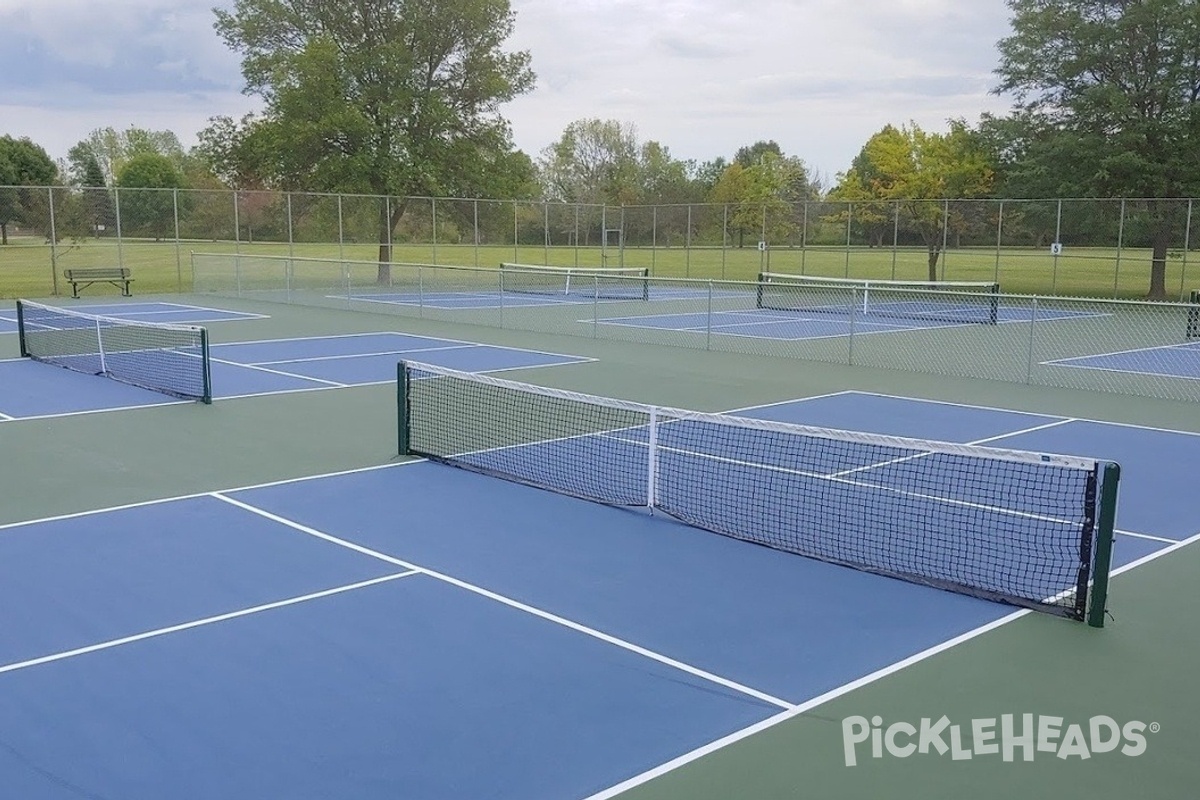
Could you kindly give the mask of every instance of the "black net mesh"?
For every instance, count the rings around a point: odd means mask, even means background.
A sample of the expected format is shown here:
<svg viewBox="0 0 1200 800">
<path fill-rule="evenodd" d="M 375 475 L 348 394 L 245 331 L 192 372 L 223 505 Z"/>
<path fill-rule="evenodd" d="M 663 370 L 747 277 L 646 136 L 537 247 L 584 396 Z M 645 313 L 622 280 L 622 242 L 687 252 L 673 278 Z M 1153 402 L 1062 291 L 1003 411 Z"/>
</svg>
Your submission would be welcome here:
<svg viewBox="0 0 1200 800">
<path fill-rule="evenodd" d="M 974 282 L 873 281 L 771 273 L 760 273 L 758 288 L 758 307 L 763 309 L 812 313 L 830 313 L 853 317 L 927 320 L 936 322 L 996 324 L 998 320 L 999 285 Z"/>
<path fill-rule="evenodd" d="M 211 400 L 206 330 L 199 327 L 150 323 L 90 315 L 25 301 L 18 301 L 21 353 L 36 360 L 95 375 L 101 375 L 130 384 L 186 399 Z"/>
<path fill-rule="evenodd" d="M 403 446 L 409 453 L 597 502 L 656 509 L 696 527 L 809 557 L 1079 619 L 1084 615 L 1098 500 L 1096 462 L 1085 459 L 828 430 L 731 416 L 653 407 L 421 365 L 409 365 L 401 372 Z"/>
</svg>

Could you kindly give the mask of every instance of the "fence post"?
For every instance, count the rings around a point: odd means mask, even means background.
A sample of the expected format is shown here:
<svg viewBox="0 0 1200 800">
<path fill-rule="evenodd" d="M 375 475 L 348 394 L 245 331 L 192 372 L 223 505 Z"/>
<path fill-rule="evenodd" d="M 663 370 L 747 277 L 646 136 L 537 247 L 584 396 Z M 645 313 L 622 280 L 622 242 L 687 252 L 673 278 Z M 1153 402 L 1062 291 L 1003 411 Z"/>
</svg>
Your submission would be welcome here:
<svg viewBox="0 0 1200 800">
<path fill-rule="evenodd" d="M 894 201 L 893 227 L 892 262 L 891 279 L 896 280 L 898 254 L 898 237 L 899 229 L 900 207 L 899 201 Z"/>
<path fill-rule="evenodd" d="M 54 201 L 53 187 L 47 187 L 49 204 L 50 224 L 51 263 L 52 281 L 52 293 L 55 297 L 59 294 L 59 290 L 57 276 L 57 237 Z"/>
<path fill-rule="evenodd" d="M 944 282 L 947 277 L 948 243 L 948 225 L 949 203 L 949 199 L 943 199 L 943 217 L 942 244 L 941 248 L 942 252 L 941 263 L 941 278 Z"/>
<path fill-rule="evenodd" d="M 118 267 L 124 267 L 123 254 L 123 239 L 120 194 L 120 187 L 114 187 L 114 195 L 115 217 L 117 233 Z"/>
<path fill-rule="evenodd" d="M 179 192 L 179 188 L 173 188 L 174 229 L 177 272 L 177 292 L 183 293 L 182 268 L 180 234 L 179 211 L 179 206 L 178 202 Z"/>
<path fill-rule="evenodd" d="M 1120 215 L 1118 235 L 1117 251 L 1114 272 L 1114 287 L 1113 296 L 1116 300 L 1119 290 L 1119 281 L 1120 271 L 1123 249 L 1123 238 L 1126 215 L 1126 202 L 1123 197 L 1120 204 Z"/>
<path fill-rule="evenodd" d="M 1185 236 L 1181 267 L 1180 301 L 1187 299 L 1186 282 L 1186 278 L 1188 259 L 1188 253 L 1190 249 L 1190 245 L 1193 213 L 1193 200 L 1189 198 L 1187 209 L 1187 217 L 1185 225 Z"/>
<path fill-rule="evenodd" d="M 848 278 L 850 274 L 850 259 L 851 237 L 851 229 L 853 209 L 853 202 L 847 203 L 847 214 L 844 267 L 844 277 Z"/>
<path fill-rule="evenodd" d="M 707 303 L 706 326 L 706 350 L 711 350 L 712 325 L 713 307 L 713 281 L 709 279 L 707 289 Z"/>
<path fill-rule="evenodd" d="M 1059 256 L 1059 248 L 1055 248 L 1055 252 L 1052 255 L 1052 294 L 1057 294 L 1057 272 Z M 1062 199 L 1058 199 L 1057 204 L 1055 242 L 1057 244 L 1061 244 Z"/>
<path fill-rule="evenodd" d="M 1004 201 L 1000 199 L 999 206 L 997 228 L 996 250 L 995 257 L 994 276 L 993 283 L 999 284 L 999 277 L 1001 256 L 1003 223 L 1004 211 Z"/>
<path fill-rule="evenodd" d="M 1032 299 L 1030 323 L 1030 331 L 1028 343 L 1027 359 L 1026 384 L 1032 384 L 1032 377 L 1035 347 L 1035 335 L 1037 319 L 1038 303 L 1038 298 L 1035 294 Z"/>
</svg>

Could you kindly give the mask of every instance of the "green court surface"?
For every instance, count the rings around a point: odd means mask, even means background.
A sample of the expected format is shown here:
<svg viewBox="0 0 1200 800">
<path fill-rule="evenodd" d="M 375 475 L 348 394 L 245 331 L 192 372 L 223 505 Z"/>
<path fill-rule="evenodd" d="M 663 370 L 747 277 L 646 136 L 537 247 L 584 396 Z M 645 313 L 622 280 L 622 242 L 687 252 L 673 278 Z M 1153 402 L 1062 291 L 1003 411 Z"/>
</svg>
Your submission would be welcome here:
<svg viewBox="0 0 1200 800">
<path fill-rule="evenodd" d="M 1180 523 L 1179 543 L 1113 578 L 1107 627 L 1098 630 L 1038 613 L 1015 612 L 993 625 L 797 707 L 785 717 L 682 754 L 680 760 L 574 797 L 672 800 L 859 798 L 1177 798 L 1194 796 L 1200 780 L 1196 727 L 1200 714 L 1200 594 L 1195 587 L 1200 567 L 1199 513 Z M 395 387 L 382 384 L 217 400 L 213 405 L 176 404 L 0 422 L 0 525 L 136 503 L 397 463 Z M 1200 433 L 1200 416 L 1194 403 L 839 365 L 802 360 L 484 327 L 363 312 L 190 295 L 163 295 L 149 299 L 265 315 L 208 325 L 213 344 L 389 331 L 584 357 L 588 361 L 505 372 L 507 378 L 605 396 L 705 411 L 720 411 L 853 391 Z M 1086 758 L 1042 751 L 1030 761 L 980 753 L 967 760 L 932 753 L 872 758 L 869 744 L 858 745 L 856 766 L 846 765 L 843 719 L 880 717 L 883 725 L 945 717 L 963 729 L 963 748 L 972 747 L 971 721 L 1008 715 L 1064 718 L 1064 728 L 1104 714 L 1122 724 L 1139 720 L 1147 725 L 1145 753 L 1095 752 Z M 18 356 L 16 335 L 0 336 L 0 358 Z M 839 658 L 817 641 L 806 656 L 815 662 Z M 795 608 L 796 616 L 822 616 L 822 607 Z M 870 612 L 885 622 L 895 610 L 881 605 Z M 1168 465 L 1195 477 L 1195 462 Z M 777 637 L 795 635 L 784 626 Z"/>
</svg>

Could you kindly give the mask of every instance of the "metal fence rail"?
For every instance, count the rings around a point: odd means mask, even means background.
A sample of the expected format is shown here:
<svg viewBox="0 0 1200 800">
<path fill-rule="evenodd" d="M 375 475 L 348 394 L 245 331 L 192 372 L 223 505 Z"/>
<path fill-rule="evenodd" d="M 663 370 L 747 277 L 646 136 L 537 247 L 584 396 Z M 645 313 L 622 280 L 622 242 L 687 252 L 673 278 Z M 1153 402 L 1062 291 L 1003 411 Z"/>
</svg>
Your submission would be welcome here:
<svg viewBox="0 0 1200 800">
<path fill-rule="evenodd" d="M 267 191 L 48 187 L 0 187 L 15 212 L 7 224 L 8 244 L 0 246 L 0 295 L 57 295 L 63 269 L 94 266 L 136 267 L 142 291 L 185 291 L 191 288 L 185 265 L 190 249 L 309 257 L 417 261 L 435 264 L 489 265 L 502 260 L 570 266 L 647 266 L 655 276 L 748 280 L 761 270 L 878 279 L 924 279 L 934 270 L 939 280 L 996 280 L 1015 292 L 1110 297 L 1145 296 L 1156 245 L 1167 297 L 1183 301 L 1200 275 L 1194 263 L 1196 208 L 1194 200 L 1079 199 L 1021 200 L 1017 199 L 650 205 L 612 206 L 519 200 L 368 196 Z"/>
<path fill-rule="evenodd" d="M 833 283 L 802 287 L 783 304 L 776 298 L 765 304 L 758 281 L 647 277 L 647 300 L 611 296 L 600 278 L 576 280 L 569 292 L 531 291 L 528 284 L 497 268 L 232 254 L 193 253 L 190 259 L 197 293 L 389 314 L 415 318 L 613 340 L 824 361 L 834 363 L 1200 402 L 1200 343 L 1197 322 L 1200 303 L 1165 303 L 943 291 L 934 289 L 844 286 Z"/>
</svg>

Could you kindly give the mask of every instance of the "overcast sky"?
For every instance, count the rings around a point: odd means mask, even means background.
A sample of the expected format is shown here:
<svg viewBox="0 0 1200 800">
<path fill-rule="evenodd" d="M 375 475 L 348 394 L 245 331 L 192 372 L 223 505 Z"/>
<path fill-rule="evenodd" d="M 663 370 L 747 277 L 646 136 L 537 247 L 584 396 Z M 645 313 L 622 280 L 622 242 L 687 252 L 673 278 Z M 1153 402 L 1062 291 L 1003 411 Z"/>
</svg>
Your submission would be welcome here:
<svg viewBox="0 0 1200 800">
<path fill-rule="evenodd" d="M 702 160 L 731 155 L 740 145 L 771 138 L 830 180 L 846 167 L 868 137 L 884 125 L 914 121 L 927 129 L 942 130 L 950 117 L 976 120 L 982 111 L 1006 111 L 1008 101 L 988 94 L 995 82 L 996 42 L 1009 31 L 1005 0 L 512 0 L 517 16 L 513 47 L 531 50 L 538 88 L 505 108 L 517 146 L 534 157 L 572 121 L 590 117 L 634 123 L 641 139 L 661 141 L 676 157 Z M 238 58 L 219 41 L 212 28 L 214 0 L 0 0 L 0 133 L 31 137 L 57 158 L 96 127 L 172 129 L 189 146 L 211 116 L 238 116 L 258 106 L 242 93 Z"/>
</svg>

